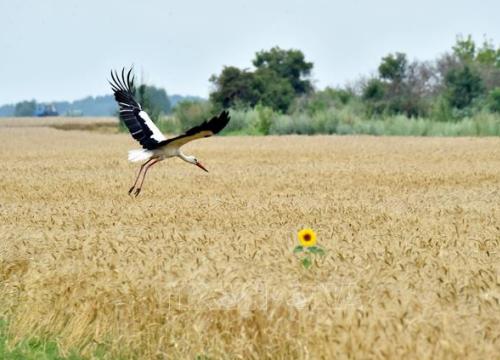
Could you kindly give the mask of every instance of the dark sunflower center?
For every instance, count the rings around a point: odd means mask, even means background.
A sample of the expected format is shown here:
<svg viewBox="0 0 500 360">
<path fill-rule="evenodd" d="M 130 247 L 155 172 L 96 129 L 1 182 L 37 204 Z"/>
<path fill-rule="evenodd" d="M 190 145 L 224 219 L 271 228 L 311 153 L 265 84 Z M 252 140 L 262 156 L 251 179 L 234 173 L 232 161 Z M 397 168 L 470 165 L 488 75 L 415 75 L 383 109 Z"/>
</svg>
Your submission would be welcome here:
<svg viewBox="0 0 500 360">
<path fill-rule="evenodd" d="M 311 235 L 309 234 L 304 234 L 304 241 L 305 241 L 307 242 L 311 240 Z"/>
</svg>

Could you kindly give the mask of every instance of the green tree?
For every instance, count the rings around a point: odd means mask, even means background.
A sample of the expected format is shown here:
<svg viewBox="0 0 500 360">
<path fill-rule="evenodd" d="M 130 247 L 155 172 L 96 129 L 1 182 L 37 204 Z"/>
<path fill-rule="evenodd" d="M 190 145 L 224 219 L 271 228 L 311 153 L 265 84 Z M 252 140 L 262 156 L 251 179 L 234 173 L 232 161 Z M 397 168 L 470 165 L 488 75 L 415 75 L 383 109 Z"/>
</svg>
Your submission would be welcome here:
<svg viewBox="0 0 500 360">
<path fill-rule="evenodd" d="M 484 89 L 483 82 L 479 74 L 469 65 L 465 64 L 460 68 L 452 68 L 446 75 L 445 81 L 446 91 L 446 96 L 451 107 L 458 109 L 463 109 L 471 105 L 473 101 L 484 93 Z"/>
<path fill-rule="evenodd" d="M 154 122 L 158 122 L 158 121 L 162 114 L 167 114 L 171 112 L 171 106 L 170 101 L 165 90 L 158 87 L 141 84 L 136 91 L 138 97 L 138 101 L 140 102 L 142 107 L 149 115 Z"/>
<path fill-rule="evenodd" d="M 453 52 L 461 61 L 469 63 L 473 62 L 475 60 L 476 52 L 476 45 L 470 34 L 465 38 L 461 35 L 457 36 L 455 45 L 453 47 Z"/>
<path fill-rule="evenodd" d="M 258 99 L 258 103 L 271 108 L 282 112 L 286 112 L 295 98 L 294 90 L 291 84 L 287 79 L 280 76 L 275 72 L 266 68 L 260 68 L 254 74 L 253 83 L 253 87 L 259 95 Z"/>
<path fill-rule="evenodd" d="M 367 110 L 369 116 L 373 116 L 375 114 L 380 114 L 384 112 L 387 106 L 384 100 L 386 96 L 387 89 L 387 85 L 378 78 L 372 78 L 365 84 L 362 90 L 362 100 L 364 100 Z"/>
<path fill-rule="evenodd" d="M 150 103 L 151 103 L 160 110 L 163 114 L 169 114 L 171 111 L 171 105 L 170 100 L 165 89 L 161 88 L 158 88 L 154 86 L 146 86 L 146 92 L 148 95 Z"/>
<path fill-rule="evenodd" d="M 297 95 L 304 94 L 310 92 L 313 88 L 312 84 L 309 78 L 313 66 L 313 62 L 307 62 L 303 53 L 299 50 L 292 49 L 286 50 L 277 47 L 275 47 L 269 50 L 257 52 L 252 64 L 259 70 L 267 69 L 276 72 L 279 76 L 288 80 Z"/>
<path fill-rule="evenodd" d="M 432 72 L 427 64 L 415 61 L 410 64 L 405 53 L 396 52 L 383 57 L 381 63 L 378 68 L 379 75 L 379 79 L 375 79 L 368 83 L 364 90 L 364 99 L 370 101 L 369 113 L 376 112 L 376 113 L 385 112 L 392 114 L 404 114 L 409 117 L 425 115 L 429 111 L 429 107 L 427 99 L 429 84 Z"/>
<path fill-rule="evenodd" d="M 308 93 L 312 90 L 312 85 L 308 77 L 312 68 L 313 64 L 305 61 L 303 53 L 298 50 L 285 50 L 275 47 L 268 51 L 262 51 L 257 53 L 253 63 L 256 69 L 251 71 L 234 67 L 224 67 L 220 75 L 213 75 L 210 79 L 214 87 L 210 95 L 210 99 L 217 108 L 239 107 L 253 107 L 258 104 L 283 112 L 287 112 L 295 98 L 300 95 Z"/>
<path fill-rule="evenodd" d="M 479 48 L 476 57 L 476 61 L 481 64 L 489 66 L 494 66 L 500 69 L 500 47 L 496 50 L 492 42 L 485 40 L 481 48 Z"/>
<path fill-rule="evenodd" d="M 364 100 L 371 101 L 375 100 L 378 101 L 383 99 L 385 95 L 386 90 L 383 82 L 378 79 L 374 78 L 374 79 L 369 80 L 363 89 L 362 95 L 362 99 Z"/>
<path fill-rule="evenodd" d="M 33 116 L 35 112 L 37 104 L 35 100 L 30 100 L 32 101 L 23 101 L 16 104 L 14 112 L 14 116 L 18 117 L 29 116 Z"/>
<path fill-rule="evenodd" d="M 406 54 L 398 52 L 394 54 L 390 54 L 382 59 L 382 63 L 380 64 L 378 69 L 380 78 L 389 81 L 395 85 L 399 85 L 405 78 L 408 64 Z"/>
<path fill-rule="evenodd" d="M 466 39 L 462 36 L 457 37 L 456 43 L 453 47 L 453 52 L 455 56 L 463 62 L 468 64 L 475 63 L 490 66 L 500 67 L 500 47 L 496 48 L 493 43 L 485 38 L 481 47 L 477 46 L 471 35 L 468 35 Z"/>
<path fill-rule="evenodd" d="M 243 70 L 232 66 L 224 67 L 219 77 L 213 74 L 210 80 L 214 86 L 214 90 L 210 95 L 210 99 L 218 108 L 227 108 L 238 105 L 242 105 L 252 107 L 256 105 L 260 97 L 259 93 L 255 87 L 255 83 L 254 74 L 245 69 Z"/>
</svg>

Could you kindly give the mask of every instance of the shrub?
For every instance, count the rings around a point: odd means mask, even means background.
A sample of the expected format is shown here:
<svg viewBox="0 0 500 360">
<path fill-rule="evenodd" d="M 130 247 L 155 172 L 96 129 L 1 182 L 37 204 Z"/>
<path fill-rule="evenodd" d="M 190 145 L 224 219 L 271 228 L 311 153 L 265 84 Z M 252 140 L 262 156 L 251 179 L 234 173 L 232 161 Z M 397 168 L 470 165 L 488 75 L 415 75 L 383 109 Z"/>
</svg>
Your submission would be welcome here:
<svg viewBox="0 0 500 360">
<path fill-rule="evenodd" d="M 258 132 L 264 135 L 269 135 L 271 127 L 273 122 L 273 118 L 277 115 L 271 108 L 259 105 L 254 109 L 257 113 L 257 120 L 254 125 Z"/>
<path fill-rule="evenodd" d="M 500 113 L 500 87 L 497 87 L 491 91 L 488 97 L 488 108 L 493 112 Z"/>
<path fill-rule="evenodd" d="M 214 115 L 212 106 L 210 102 L 204 101 L 183 101 L 178 103 L 174 109 L 174 116 L 176 117 L 180 127 L 185 130 L 198 125 L 204 121 L 210 118 Z"/>
<path fill-rule="evenodd" d="M 430 118 L 433 120 L 442 122 L 453 121 L 453 115 L 452 110 L 446 98 L 440 95 L 434 102 L 431 109 Z"/>
</svg>

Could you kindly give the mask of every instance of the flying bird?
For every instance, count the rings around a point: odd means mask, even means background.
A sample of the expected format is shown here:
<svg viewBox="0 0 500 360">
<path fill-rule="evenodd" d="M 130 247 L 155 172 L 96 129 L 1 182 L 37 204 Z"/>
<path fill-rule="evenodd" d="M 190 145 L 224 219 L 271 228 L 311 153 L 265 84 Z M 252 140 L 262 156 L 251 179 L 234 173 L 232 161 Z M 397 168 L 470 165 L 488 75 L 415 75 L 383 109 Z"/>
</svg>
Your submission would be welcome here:
<svg viewBox="0 0 500 360">
<path fill-rule="evenodd" d="M 128 161 L 137 162 L 145 161 L 142 165 L 135 181 L 128 193 L 137 197 L 141 191 L 148 170 L 158 162 L 171 157 L 177 157 L 208 172 L 204 165 L 193 156 L 187 155 L 181 151 L 181 147 L 190 141 L 211 136 L 218 133 L 228 124 L 230 117 L 228 112 L 224 111 L 199 125 L 187 130 L 184 134 L 168 139 L 159 130 L 135 98 L 134 77 L 131 78 L 132 68 L 125 75 L 125 69 L 122 69 L 121 76 L 116 72 L 111 71 L 111 79 L 110 84 L 119 107 L 119 117 L 129 130 L 133 138 L 141 144 L 143 149 L 130 150 L 128 154 Z"/>
</svg>

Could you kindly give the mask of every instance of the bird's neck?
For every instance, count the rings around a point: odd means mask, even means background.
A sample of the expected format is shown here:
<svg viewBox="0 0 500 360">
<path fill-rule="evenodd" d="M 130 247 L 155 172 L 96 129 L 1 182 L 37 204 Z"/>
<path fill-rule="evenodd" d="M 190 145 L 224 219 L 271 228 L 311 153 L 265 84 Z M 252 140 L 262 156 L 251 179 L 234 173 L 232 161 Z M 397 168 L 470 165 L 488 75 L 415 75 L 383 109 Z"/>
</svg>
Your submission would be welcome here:
<svg viewBox="0 0 500 360">
<path fill-rule="evenodd" d="M 179 152 L 178 157 L 179 157 L 183 160 L 189 163 L 193 163 L 194 161 L 194 157 L 186 155 L 180 151 Z"/>
</svg>

